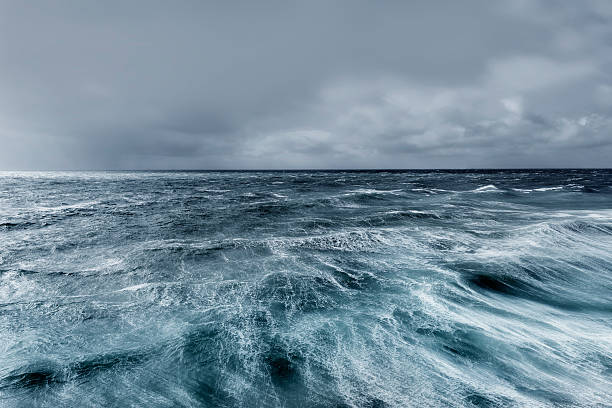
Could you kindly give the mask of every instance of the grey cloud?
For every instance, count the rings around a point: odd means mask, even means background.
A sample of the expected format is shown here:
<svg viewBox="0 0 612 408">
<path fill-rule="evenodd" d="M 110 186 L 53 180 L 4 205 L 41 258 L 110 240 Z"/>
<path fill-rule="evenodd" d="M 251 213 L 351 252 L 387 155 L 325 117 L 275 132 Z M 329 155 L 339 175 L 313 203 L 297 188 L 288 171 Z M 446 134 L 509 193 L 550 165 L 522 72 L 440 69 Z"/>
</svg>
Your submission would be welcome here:
<svg viewBox="0 0 612 408">
<path fill-rule="evenodd" d="M 396 167 L 608 166 L 612 150 L 612 8 L 607 1 L 564 2 L 523 0 L 500 2 L 467 1 L 301 2 L 164 2 L 160 1 L 102 2 L 51 1 L 33 5 L 11 0 L 0 6 L 0 168 L 173 168 Z"/>
</svg>

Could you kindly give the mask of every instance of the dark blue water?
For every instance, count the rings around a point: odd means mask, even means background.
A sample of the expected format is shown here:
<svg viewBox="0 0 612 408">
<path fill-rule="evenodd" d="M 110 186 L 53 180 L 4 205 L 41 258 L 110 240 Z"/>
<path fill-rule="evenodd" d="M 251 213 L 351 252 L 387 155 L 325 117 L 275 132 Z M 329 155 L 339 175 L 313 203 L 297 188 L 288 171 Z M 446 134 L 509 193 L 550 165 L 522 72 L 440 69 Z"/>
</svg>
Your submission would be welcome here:
<svg viewBox="0 0 612 408">
<path fill-rule="evenodd" d="M 5 407 L 201 407 L 242 407 L 611 406 L 612 394 L 612 170 L 530 171 L 474 172 L 172 172 L 0 173 L 0 406 Z"/>
</svg>

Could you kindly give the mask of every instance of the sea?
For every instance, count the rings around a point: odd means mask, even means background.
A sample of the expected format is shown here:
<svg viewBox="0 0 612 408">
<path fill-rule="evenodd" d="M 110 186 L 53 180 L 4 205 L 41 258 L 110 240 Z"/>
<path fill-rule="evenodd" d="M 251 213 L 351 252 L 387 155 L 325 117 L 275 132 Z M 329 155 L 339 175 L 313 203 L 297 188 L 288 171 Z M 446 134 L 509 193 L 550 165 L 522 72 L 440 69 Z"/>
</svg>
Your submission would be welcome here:
<svg viewBox="0 0 612 408">
<path fill-rule="evenodd" d="M 612 407 L 612 169 L 528 170 L 291 171 L 53 172 L 0 172 L 0 407 Z"/>
</svg>

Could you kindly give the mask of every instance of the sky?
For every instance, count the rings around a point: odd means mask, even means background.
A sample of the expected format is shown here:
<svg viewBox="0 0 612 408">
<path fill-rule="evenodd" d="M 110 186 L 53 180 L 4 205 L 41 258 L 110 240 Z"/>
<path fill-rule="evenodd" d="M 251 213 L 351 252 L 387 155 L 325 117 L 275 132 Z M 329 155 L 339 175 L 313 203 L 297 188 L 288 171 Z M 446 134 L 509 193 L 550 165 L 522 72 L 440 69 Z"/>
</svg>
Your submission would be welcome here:
<svg viewBox="0 0 612 408">
<path fill-rule="evenodd" d="M 215 169 L 612 167 L 612 0 L 407 1 L 315 1 L 221 1 L 53 0 L 36 2 L 0 0 L 0 170 L 145 169 Z"/>
</svg>

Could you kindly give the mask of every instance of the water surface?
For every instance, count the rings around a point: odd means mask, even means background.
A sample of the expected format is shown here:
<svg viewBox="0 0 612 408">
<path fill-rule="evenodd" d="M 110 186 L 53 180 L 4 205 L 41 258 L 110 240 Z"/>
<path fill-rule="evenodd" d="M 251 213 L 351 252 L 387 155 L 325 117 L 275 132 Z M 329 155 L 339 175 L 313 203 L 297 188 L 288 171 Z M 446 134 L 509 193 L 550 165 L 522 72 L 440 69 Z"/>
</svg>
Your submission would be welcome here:
<svg viewBox="0 0 612 408">
<path fill-rule="evenodd" d="M 92 407 L 99 406 L 194 407 L 246 407 L 609 406 L 612 396 L 612 170 L 527 170 L 523 171 L 287 172 L 104 172 L 0 173 L 0 407 Z"/>
</svg>

